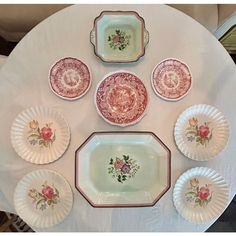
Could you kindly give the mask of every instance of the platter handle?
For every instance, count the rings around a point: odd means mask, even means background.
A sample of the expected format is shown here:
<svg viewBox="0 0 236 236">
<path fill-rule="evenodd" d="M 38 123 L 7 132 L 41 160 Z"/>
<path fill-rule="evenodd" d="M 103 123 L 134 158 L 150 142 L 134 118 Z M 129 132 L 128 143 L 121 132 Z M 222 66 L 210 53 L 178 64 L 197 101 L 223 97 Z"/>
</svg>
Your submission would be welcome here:
<svg viewBox="0 0 236 236">
<path fill-rule="evenodd" d="M 96 37 L 95 34 L 95 29 L 94 27 L 90 33 L 90 39 L 91 43 L 95 46 Z"/>
<path fill-rule="evenodd" d="M 145 48 L 148 43 L 149 41 L 149 33 L 145 28 L 144 30 L 144 44 Z"/>
</svg>

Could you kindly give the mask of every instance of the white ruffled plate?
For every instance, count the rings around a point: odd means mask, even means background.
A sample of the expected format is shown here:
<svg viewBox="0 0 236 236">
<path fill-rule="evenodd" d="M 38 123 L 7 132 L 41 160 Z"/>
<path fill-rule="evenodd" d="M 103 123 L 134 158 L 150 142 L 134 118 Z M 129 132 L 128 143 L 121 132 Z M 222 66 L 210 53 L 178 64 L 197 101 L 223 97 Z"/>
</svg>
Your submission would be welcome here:
<svg viewBox="0 0 236 236">
<path fill-rule="evenodd" d="M 215 170 L 205 167 L 197 167 L 189 170 L 180 176 L 175 185 L 173 193 L 173 198 L 174 204 L 178 212 L 182 217 L 191 222 L 198 223 L 203 223 L 218 218 L 222 214 L 226 207 L 228 203 L 228 187 L 224 180 Z"/>
<path fill-rule="evenodd" d="M 47 107 L 40 106 L 38 107 L 32 107 L 25 110 L 20 113 L 16 118 L 13 123 L 11 130 L 11 141 L 14 148 L 18 155 L 27 161 L 37 164 L 44 164 L 52 162 L 58 159 L 66 150 L 69 144 L 70 138 L 70 132 L 69 127 L 67 123 L 61 114 L 56 111 L 52 109 Z"/>
<path fill-rule="evenodd" d="M 70 186 L 63 176 L 53 171 L 45 169 L 40 169 L 27 174 L 20 180 L 15 189 L 14 198 L 14 203 L 17 214 L 28 224 L 35 227 L 42 228 L 51 227 L 59 223 L 64 220 L 69 213 L 72 207 L 73 201 L 73 197 L 72 192 Z"/>
<path fill-rule="evenodd" d="M 190 107 L 183 112 L 178 118 L 175 126 L 174 133 L 175 141 L 180 151 L 186 156 L 191 159 L 201 161 L 206 161 L 214 157 L 220 153 L 224 148 L 227 143 L 229 135 L 229 126 L 227 121 L 223 115 L 219 110 L 212 106 L 204 104 L 199 104 Z"/>
</svg>

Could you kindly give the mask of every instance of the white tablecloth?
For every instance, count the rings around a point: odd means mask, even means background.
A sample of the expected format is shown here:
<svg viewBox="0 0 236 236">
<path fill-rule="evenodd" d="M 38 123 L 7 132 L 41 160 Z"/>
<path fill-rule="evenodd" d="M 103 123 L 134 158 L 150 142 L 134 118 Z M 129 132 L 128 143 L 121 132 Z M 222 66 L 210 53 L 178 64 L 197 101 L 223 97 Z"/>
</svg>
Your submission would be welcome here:
<svg viewBox="0 0 236 236">
<path fill-rule="evenodd" d="M 176 10 L 164 5 L 76 5 L 57 13 L 34 28 L 15 48 L 0 72 L 0 151 L 0 189 L 3 199 L 1 203 L 3 210 L 15 212 L 13 204 L 13 194 L 17 183 L 24 175 L 33 170 L 44 168 L 55 170 L 62 174 L 69 182 L 73 190 L 74 196 L 73 208 L 69 216 L 60 224 L 45 230 L 50 231 L 205 231 L 214 221 L 199 225 L 185 221 L 175 210 L 172 199 L 173 187 L 178 177 L 187 169 L 197 166 L 205 166 L 213 168 L 223 176 L 229 185 L 229 202 L 234 196 L 236 189 L 236 161 L 235 157 L 236 123 L 235 111 L 236 97 L 236 71 L 234 63 L 221 45 L 206 29 L 189 17 Z M 169 148 L 172 153 L 171 188 L 154 207 L 140 208 L 93 208 L 88 203 L 74 187 L 74 177 L 75 151 L 80 145 L 93 131 L 134 130 L 151 131 L 157 134 Z M 11 145 L 9 132 L 14 118 L 24 109 L 36 105 L 44 105 L 49 106 L 61 112 L 70 124 L 71 132 L 71 142 L 68 150 L 57 162 L 42 166 L 29 163 L 20 158 L 14 151 Z M 135 10 L 145 19 L 146 27 L 150 34 L 150 41 L 146 49 L 145 56 L 136 63 L 124 64 L 106 64 L 94 55 L 94 51 L 89 39 L 89 33 L 93 26 L 93 19 L 104 10 Z M 214 106 L 223 112 L 230 124 L 230 138 L 226 148 L 217 158 L 207 162 L 197 162 L 184 157 L 178 150 L 174 142 L 173 133 L 175 122 L 180 113 L 188 107 L 198 103 L 206 103 Z M 146 86 L 150 95 L 150 107 L 148 113 L 138 124 L 125 128 L 114 127 L 108 124 L 97 114 L 93 101 L 93 96 L 97 84 L 106 73 L 122 69 L 136 73 L 142 79 Z M 88 93 L 80 99 L 72 102 L 63 100 L 54 95 L 49 88 L 47 78 L 50 67 L 56 60 L 66 56 L 78 57 L 91 68 L 93 78 L 92 85 Z M 188 64 L 193 74 L 193 88 L 185 98 L 177 102 L 167 102 L 156 96 L 151 88 L 150 79 L 151 72 L 155 65 L 167 57 L 172 57 L 180 59 Z"/>
</svg>

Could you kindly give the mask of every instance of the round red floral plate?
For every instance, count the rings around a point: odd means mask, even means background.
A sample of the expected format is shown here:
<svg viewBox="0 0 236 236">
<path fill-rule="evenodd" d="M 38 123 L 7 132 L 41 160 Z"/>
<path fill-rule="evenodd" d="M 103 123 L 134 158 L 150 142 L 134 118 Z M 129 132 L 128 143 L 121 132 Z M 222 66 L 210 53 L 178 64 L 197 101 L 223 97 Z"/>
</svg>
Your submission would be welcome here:
<svg viewBox="0 0 236 236">
<path fill-rule="evenodd" d="M 102 81 L 98 84 L 97 89 L 95 95 L 95 104 L 98 112 L 104 120 L 113 125 L 123 126 L 122 127 L 134 124 L 141 120 L 143 117 L 145 115 L 148 103 L 148 95 L 147 90 L 145 86 L 141 80 L 135 75 L 129 72 L 123 71 L 119 71 L 105 76 Z"/>
<path fill-rule="evenodd" d="M 49 84 L 52 91 L 58 96 L 64 99 L 69 100 L 74 100 L 79 98 L 86 94 L 90 87 L 91 83 L 91 74 L 88 67 L 81 61 L 75 58 L 70 57 L 66 57 L 58 61 L 54 64 L 50 70 L 49 75 Z"/>
<path fill-rule="evenodd" d="M 186 96 L 192 85 L 192 76 L 188 66 L 184 63 L 179 60 L 170 58 L 171 59 L 166 59 L 159 63 L 154 69 L 152 73 L 151 79 L 151 83 L 154 91 L 157 95 L 166 100 L 173 101 L 177 101 L 181 99 L 185 96 Z"/>
</svg>

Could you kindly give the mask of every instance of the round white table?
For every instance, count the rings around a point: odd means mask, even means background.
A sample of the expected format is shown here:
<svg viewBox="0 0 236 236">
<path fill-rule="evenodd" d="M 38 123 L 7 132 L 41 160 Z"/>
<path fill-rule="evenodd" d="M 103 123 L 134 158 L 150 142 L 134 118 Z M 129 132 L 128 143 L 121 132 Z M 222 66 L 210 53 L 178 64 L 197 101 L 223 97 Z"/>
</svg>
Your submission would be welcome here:
<svg viewBox="0 0 236 236">
<path fill-rule="evenodd" d="M 173 187 L 178 177 L 189 168 L 199 166 L 205 166 L 213 168 L 224 177 L 229 186 L 229 203 L 236 192 L 236 157 L 235 153 L 236 127 L 235 107 L 236 101 L 236 68 L 231 58 L 214 36 L 209 33 L 206 29 L 189 17 L 176 10 L 164 5 L 75 5 L 59 12 L 45 20 L 37 26 L 21 40 L 11 54 L 0 72 L 0 99 L 1 103 L 0 116 L 1 123 L 0 144 L 1 155 L 0 160 L 0 175 L 1 209 L 15 213 L 13 202 L 13 194 L 17 183 L 24 175 L 33 170 L 44 168 L 55 170 L 63 175 L 69 182 L 72 188 L 74 196 L 73 207 L 68 217 L 60 224 L 54 227 L 45 229 L 45 231 L 205 231 L 214 221 L 199 225 L 187 222 L 176 211 L 172 201 Z M 168 146 L 172 153 L 171 176 L 171 188 L 157 203 L 154 207 L 138 208 L 93 208 L 74 187 L 75 172 L 75 151 L 93 131 L 111 131 L 113 130 L 153 131 Z M 22 110 L 35 105 L 43 105 L 51 107 L 61 112 L 67 120 L 71 129 L 71 143 L 65 154 L 55 162 L 47 165 L 37 165 L 26 162 L 17 155 L 10 144 L 10 130 L 13 120 Z M 94 19 L 104 10 L 135 10 L 145 19 L 146 27 L 150 35 L 150 40 L 144 57 L 137 62 L 126 64 L 106 64 L 94 55 L 94 50 L 89 38 Z M 175 144 L 173 136 L 173 129 L 177 118 L 181 112 L 192 104 L 205 103 L 215 106 L 225 115 L 230 125 L 230 137 L 226 148 L 215 159 L 205 162 L 199 162 L 188 159 L 180 153 Z M 135 125 L 124 128 L 116 127 L 108 124 L 97 114 L 93 101 L 94 92 L 97 84 L 106 73 L 122 69 L 133 72 L 141 78 L 147 87 L 150 97 L 150 105 L 148 113 L 140 122 Z M 88 93 L 80 99 L 75 101 L 66 101 L 55 96 L 50 90 L 48 83 L 48 72 L 52 64 L 57 60 L 66 56 L 77 57 L 90 67 L 92 74 L 92 85 Z M 167 102 L 156 96 L 151 87 L 150 80 L 151 71 L 157 63 L 168 57 L 177 58 L 188 64 L 193 76 L 193 86 L 189 94 L 179 102 Z M 36 227 L 32 229 L 39 231 Z"/>
</svg>

